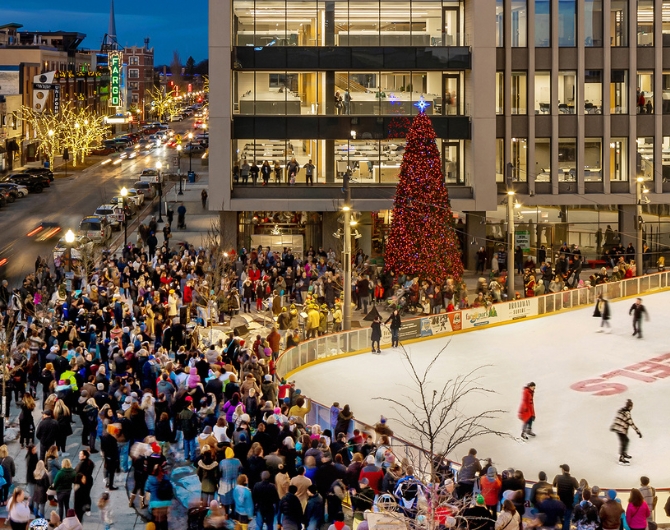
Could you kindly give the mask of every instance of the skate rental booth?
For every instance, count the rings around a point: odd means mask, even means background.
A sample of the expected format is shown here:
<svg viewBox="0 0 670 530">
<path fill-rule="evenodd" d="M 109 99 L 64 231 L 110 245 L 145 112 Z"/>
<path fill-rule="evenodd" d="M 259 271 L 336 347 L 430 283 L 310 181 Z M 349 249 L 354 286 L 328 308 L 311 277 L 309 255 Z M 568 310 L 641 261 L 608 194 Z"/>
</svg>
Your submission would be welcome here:
<svg viewBox="0 0 670 530">
<path fill-rule="evenodd" d="M 567 462 L 577 480 L 583 478 L 603 491 L 616 488 L 625 507 L 631 487 L 639 487 L 639 476 L 647 475 L 658 492 L 656 522 L 670 523 L 662 508 L 670 495 L 670 458 L 670 449 L 664 442 L 655 413 L 659 397 L 670 383 L 670 356 L 661 319 L 670 300 L 670 273 L 663 272 L 628 280 L 437 315 L 429 315 L 402 321 L 400 340 L 420 369 L 442 348 L 446 348 L 434 370 L 436 384 L 479 367 L 483 387 L 495 391 L 493 402 L 477 401 L 474 405 L 482 410 L 505 409 L 490 428 L 511 434 L 508 440 L 487 436 L 468 442 L 482 459 L 491 458 L 499 473 L 508 468 L 522 469 L 529 489 L 541 470 L 550 478 L 561 473 L 559 465 Z M 303 342 L 280 355 L 277 364 L 278 375 L 296 382 L 303 394 L 314 400 L 305 423 L 330 428 L 330 405 L 335 401 L 349 404 L 355 416 L 353 428 L 371 432 L 381 413 L 395 433 L 392 443 L 394 452 L 420 461 L 425 452 L 415 443 L 411 432 L 405 432 L 397 420 L 398 413 L 380 398 L 404 396 L 410 382 L 406 364 L 397 349 L 390 349 L 390 331 L 383 327 L 381 355 L 363 355 L 370 352 L 370 327 L 320 337 Z M 631 428 L 629 453 L 634 457 L 629 468 L 618 465 L 618 438 L 609 429 L 618 410 L 629 400 L 634 400 L 633 419 L 645 437 L 639 440 Z M 520 439 L 521 423 L 516 416 L 523 388 L 530 380 L 535 382 L 536 437 L 527 441 Z M 639 295 L 652 318 L 643 324 L 645 332 L 643 341 L 631 336 L 632 326 L 628 311 Z M 597 334 L 601 318 L 593 318 L 596 299 L 602 293 L 610 300 L 613 334 Z M 447 456 L 455 469 L 469 448 L 464 446 Z"/>
</svg>

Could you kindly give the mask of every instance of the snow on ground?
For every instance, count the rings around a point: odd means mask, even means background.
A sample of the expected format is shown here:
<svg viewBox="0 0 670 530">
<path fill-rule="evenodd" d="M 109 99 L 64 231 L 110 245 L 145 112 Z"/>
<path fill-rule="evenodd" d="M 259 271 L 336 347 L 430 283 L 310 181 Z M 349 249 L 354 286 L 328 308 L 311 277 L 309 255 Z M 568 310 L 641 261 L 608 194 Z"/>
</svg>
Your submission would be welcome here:
<svg viewBox="0 0 670 530">
<path fill-rule="evenodd" d="M 501 408 L 506 412 L 488 426 L 509 433 L 513 438 L 483 437 L 456 449 L 450 458 L 460 461 L 471 446 L 476 447 L 480 458 L 491 457 L 499 471 L 507 467 L 523 470 L 527 479 L 536 480 L 538 471 L 544 470 L 550 479 L 560 472 L 559 465 L 569 463 L 573 476 L 603 487 L 635 487 L 641 475 L 648 475 L 658 486 L 670 484 L 670 445 L 667 430 L 670 378 L 669 313 L 670 291 L 643 297 L 651 322 L 644 322 L 644 339 L 632 338 L 632 324 L 627 312 L 635 299 L 611 302 L 612 334 L 595 333 L 601 323 L 590 307 L 492 328 L 456 334 L 448 338 L 434 339 L 407 346 L 417 366 L 422 370 L 437 351 L 451 341 L 431 374 L 431 379 L 437 386 L 447 379 L 480 367 L 481 384 L 495 391 L 494 395 L 477 397 L 465 402 L 464 413 Z M 296 386 L 322 404 L 349 403 L 356 419 L 373 425 L 381 414 L 390 418 L 389 423 L 397 435 L 409 437 L 392 417 L 399 417 L 390 403 L 373 399 L 379 397 L 401 397 L 409 394 L 407 368 L 398 350 L 384 349 L 381 355 L 364 354 L 317 364 L 295 374 Z M 641 440 L 631 429 L 628 453 L 633 456 L 631 467 L 618 466 L 618 437 L 608 430 L 617 411 L 628 399 L 634 401 L 633 418 L 643 435 Z M 520 442 L 521 423 L 517 416 L 523 387 L 532 380 L 537 384 L 535 396 L 536 421 L 534 427 L 537 437 L 525 443 Z"/>
</svg>

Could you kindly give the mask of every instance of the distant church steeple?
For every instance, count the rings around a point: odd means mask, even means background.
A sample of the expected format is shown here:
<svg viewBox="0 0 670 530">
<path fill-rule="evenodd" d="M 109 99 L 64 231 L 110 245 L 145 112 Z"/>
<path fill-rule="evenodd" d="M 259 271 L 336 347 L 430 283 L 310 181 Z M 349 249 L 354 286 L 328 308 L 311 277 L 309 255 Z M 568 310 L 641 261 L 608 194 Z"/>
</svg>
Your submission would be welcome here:
<svg viewBox="0 0 670 530">
<path fill-rule="evenodd" d="M 110 15 L 109 19 L 108 30 L 103 39 L 101 50 L 107 52 L 120 49 L 119 48 L 117 37 L 115 19 L 114 4 L 114 0 L 111 0 L 110 5 Z"/>
</svg>

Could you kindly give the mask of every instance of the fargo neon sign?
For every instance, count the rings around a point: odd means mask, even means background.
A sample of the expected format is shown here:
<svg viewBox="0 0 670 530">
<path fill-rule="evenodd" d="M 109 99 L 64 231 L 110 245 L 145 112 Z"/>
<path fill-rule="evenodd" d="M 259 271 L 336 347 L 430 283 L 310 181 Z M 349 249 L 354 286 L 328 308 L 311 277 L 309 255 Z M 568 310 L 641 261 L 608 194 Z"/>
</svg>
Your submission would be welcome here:
<svg viewBox="0 0 670 530">
<path fill-rule="evenodd" d="M 626 367 L 603 374 L 598 377 L 584 380 L 574 384 L 570 388 L 576 391 L 583 392 L 589 392 L 596 396 L 608 396 L 622 393 L 629 389 L 619 380 L 631 380 L 646 383 L 653 383 L 659 380 L 670 377 L 670 352 Z"/>
<path fill-rule="evenodd" d="M 110 72 L 110 106 L 117 107 L 121 106 L 120 90 L 121 80 L 122 56 L 120 52 L 111 52 L 108 56 L 108 61 Z"/>
</svg>

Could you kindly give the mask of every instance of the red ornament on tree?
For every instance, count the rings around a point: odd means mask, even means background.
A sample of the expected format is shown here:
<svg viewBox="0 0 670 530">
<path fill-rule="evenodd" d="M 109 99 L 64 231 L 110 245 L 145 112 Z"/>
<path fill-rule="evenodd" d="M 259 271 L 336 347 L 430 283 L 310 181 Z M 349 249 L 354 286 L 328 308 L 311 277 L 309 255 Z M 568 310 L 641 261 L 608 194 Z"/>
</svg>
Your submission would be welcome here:
<svg viewBox="0 0 670 530">
<path fill-rule="evenodd" d="M 449 276 L 459 280 L 463 273 L 460 244 L 455 231 L 441 164 L 440 154 L 435 141 L 436 135 L 429 117 L 423 111 L 427 103 L 423 103 L 406 137 L 406 145 L 394 202 L 392 225 L 385 253 L 385 267 L 396 274 L 404 274 L 442 284 Z"/>
</svg>

